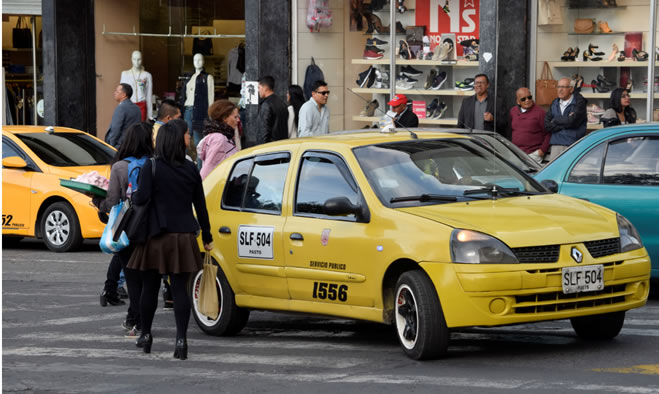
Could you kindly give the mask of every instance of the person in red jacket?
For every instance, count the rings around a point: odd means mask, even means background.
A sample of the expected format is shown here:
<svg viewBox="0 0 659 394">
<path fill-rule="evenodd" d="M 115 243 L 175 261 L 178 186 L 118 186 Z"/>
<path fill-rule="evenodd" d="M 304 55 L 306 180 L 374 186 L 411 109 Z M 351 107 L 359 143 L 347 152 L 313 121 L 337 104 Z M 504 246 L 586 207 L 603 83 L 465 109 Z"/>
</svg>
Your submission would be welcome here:
<svg viewBox="0 0 659 394">
<path fill-rule="evenodd" d="M 551 133 L 546 130 L 544 126 L 545 111 L 540 107 L 535 105 L 533 98 L 528 88 L 522 87 L 517 90 L 516 95 L 517 105 L 510 109 L 510 122 L 512 130 L 512 142 L 526 153 L 540 164 L 548 150 Z"/>
</svg>

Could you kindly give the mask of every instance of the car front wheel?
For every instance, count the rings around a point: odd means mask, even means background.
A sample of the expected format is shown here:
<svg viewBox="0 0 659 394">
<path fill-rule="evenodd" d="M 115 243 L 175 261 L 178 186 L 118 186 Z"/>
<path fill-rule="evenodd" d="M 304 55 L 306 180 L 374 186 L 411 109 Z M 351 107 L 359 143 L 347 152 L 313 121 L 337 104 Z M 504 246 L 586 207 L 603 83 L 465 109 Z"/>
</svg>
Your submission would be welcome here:
<svg viewBox="0 0 659 394">
<path fill-rule="evenodd" d="M 438 358 L 446 354 L 450 335 L 445 321 L 439 299 L 432 282 L 426 274 L 420 270 L 404 272 L 397 281 L 395 297 L 395 323 L 398 339 L 408 357 L 418 360 Z"/>
<path fill-rule="evenodd" d="M 57 252 L 67 252 L 75 250 L 81 245 L 82 239 L 79 222 L 75 211 L 71 205 L 66 202 L 59 201 L 54 203 L 47 207 L 43 214 L 40 227 L 41 231 L 41 235 L 47 247 L 51 250 Z"/>
<path fill-rule="evenodd" d="M 249 316 L 249 310 L 237 306 L 235 302 L 235 296 L 221 268 L 222 267 L 218 267 L 217 275 L 215 279 L 218 298 L 219 312 L 217 319 L 212 319 L 203 314 L 199 311 L 200 291 L 203 270 L 194 275 L 190 288 L 195 320 L 202 331 L 208 334 L 218 336 L 229 336 L 234 335 L 241 331 L 247 323 Z"/>
<path fill-rule="evenodd" d="M 573 329 L 580 338 L 591 340 L 602 340 L 611 339 L 618 335 L 623 326 L 625 318 L 625 311 L 617 312 L 604 314 L 578 317 L 570 319 Z"/>
</svg>

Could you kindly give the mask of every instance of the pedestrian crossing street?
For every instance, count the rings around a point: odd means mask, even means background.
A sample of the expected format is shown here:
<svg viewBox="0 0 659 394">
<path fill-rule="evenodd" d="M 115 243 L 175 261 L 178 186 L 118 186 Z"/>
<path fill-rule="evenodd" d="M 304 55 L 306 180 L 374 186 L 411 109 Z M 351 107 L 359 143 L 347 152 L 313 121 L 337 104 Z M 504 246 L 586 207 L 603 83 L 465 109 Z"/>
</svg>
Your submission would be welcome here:
<svg viewBox="0 0 659 394">
<path fill-rule="evenodd" d="M 508 360 L 496 350 L 502 346 L 514 351 L 517 360 L 512 363 L 523 368 L 526 357 L 537 363 L 537 349 L 558 360 L 566 349 L 578 342 L 567 320 L 507 327 L 463 329 L 453 332 L 448 359 L 419 363 L 405 358 L 391 328 L 377 324 L 262 312 L 253 312 L 247 327 L 239 336 L 230 338 L 211 337 L 202 333 L 191 318 L 189 333 L 189 360 L 182 362 L 172 357 L 175 330 L 172 311 L 159 308 L 153 330 L 154 342 L 152 354 L 143 354 L 134 345 L 135 338 L 125 338 L 119 325 L 125 316 L 125 307 L 101 308 L 94 301 L 85 301 L 79 294 L 59 298 L 59 304 L 50 302 L 25 307 L 21 301 L 29 297 L 38 299 L 47 293 L 13 290 L 3 293 L 3 390 L 19 391 L 89 392 L 89 386 L 81 387 L 65 379 L 48 379 L 49 376 L 82 376 L 101 384 L 93 391 L 104 392 L 149 387 L 146 382 L 158 381 L 164 391 L 182 382 L 199 385 L 198 392 L 212 391 L 219 384 L 233 386 L 232 392 L 253 392 L 254 386 L 240 382 L 259 382 L 275 392 L 288 392 L 291 386 L 344 386 L 350 391 L 386 385 L 402 386 L 412 384 L 432 390 L 443 388 L 515 391 L 594 392 L 659 393 L 659 384 L 620 385 L 609 382 L 583 384 L 573 380 L 558 381 L 541 377 L 516 379 L 512 376 L 493 378 L 473 378 L 455 370 L 442 372 L 445 366 L 461 365 L 468 367 L 488 368 L 493 359 Z M 645 307 L 628 312 L 626 322 L 618 340 L 625 342 L 640 337 L 651 339 L 659 336 L 659 302 L 655 300 Z M 585 372 L 611 375 L 620 374 L 659 375 L 658 356 L 655 363 L 610 365 L 599 368 L 581 367 Z M 66 310 L 65 317 L 56 317 Z"/>
</svg>

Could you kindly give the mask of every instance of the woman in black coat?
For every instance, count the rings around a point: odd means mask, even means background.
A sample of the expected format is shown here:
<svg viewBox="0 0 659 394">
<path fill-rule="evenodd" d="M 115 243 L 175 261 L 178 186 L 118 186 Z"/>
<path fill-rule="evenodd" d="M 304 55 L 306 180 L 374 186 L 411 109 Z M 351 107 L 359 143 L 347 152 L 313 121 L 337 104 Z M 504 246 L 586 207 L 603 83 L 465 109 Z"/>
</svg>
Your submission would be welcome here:
<svg viewBox="0 0 659 394">
<path fill-rule="evenodd" d="M 191 273 L 196 273 L 203 267 L 196 234 L 200 227 L 205 250 L 210 251 L 213 247 L 210 226 L 201 177 L 195 164 L 185 159 L 186 149 L 190 142 L 190 138 L 185 120 L 176 119 L 168 122 L 159 129 L 156 144 L 155 174 L 152 174 L 152 160 L 147 161 L 140 174 L 139 187 L 132 197 L 133 203 L 137 205 L 149 204 L 146 242 L 137 245 L 128 264 L 129 268 L 137 270 L 141 273 L 143 287 L 140 306 L 142 322 L 142 332 L 135 345 L 144 349 L 144 353 L 150 353 L 153 339 L 151 332 L 151 328 L 157 305 L 161 277 L 165 274 L 170 275 L 177 332 L 174 357 L 182 360 L 187 358 L 187 331 L 191 308 L 187 285 Z M 192 210 L 193 204 L 197 215 L 198 224 Z"/>
</svg>

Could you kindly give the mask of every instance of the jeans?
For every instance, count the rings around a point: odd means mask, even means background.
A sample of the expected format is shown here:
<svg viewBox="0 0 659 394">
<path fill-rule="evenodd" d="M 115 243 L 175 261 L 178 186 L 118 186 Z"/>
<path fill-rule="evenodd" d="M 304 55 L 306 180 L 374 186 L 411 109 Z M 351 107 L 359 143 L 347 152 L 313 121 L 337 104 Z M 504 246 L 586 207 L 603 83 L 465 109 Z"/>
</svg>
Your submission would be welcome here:
<svg viewBox="0 0 659 394">
<path fill-rule="evenodd" d="M 193 128 L 193 113 L 194 107 L 190 106 L 186 106 L 184 109 L 184 120 L 187 122 L 191 137 L 191 144 L 193 144 L 195 148 L 199 143 L 203 137 L 203 129 L 198 130 L 198 129 Z M 202 161 L 198 157 L 197 162 L 198 169 L 200 169 L 202 165 Z"/>
</svg>

